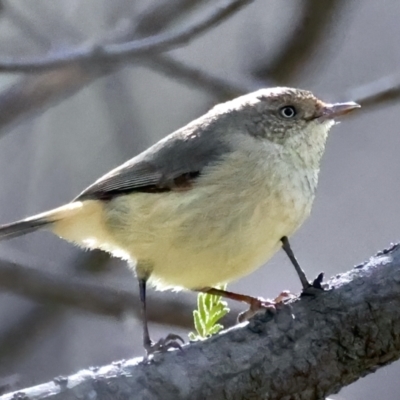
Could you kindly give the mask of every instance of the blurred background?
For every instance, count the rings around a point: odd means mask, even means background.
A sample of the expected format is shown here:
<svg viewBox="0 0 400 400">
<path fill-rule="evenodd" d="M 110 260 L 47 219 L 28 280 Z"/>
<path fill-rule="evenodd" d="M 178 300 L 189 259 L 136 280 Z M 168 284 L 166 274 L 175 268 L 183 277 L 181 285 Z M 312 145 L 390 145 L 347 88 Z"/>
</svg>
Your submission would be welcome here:
<svg viewBox="0 0 400 400">
<path fill-rule="evenodd" d="M 203 113 L 215 104 L 265 86 L 284 85 L 310 89 L 326 101 L 355 100 L 363 103 L 363 110 L 346 119 L 332 131 L 323 163 L 319 189 L 312 216 L 291 240 L 296 255 L 311 278 L 324 270 L 327 277 L 349 269 L 400 237 L 398 216 L 400 125 L 399 101 L 400 29 L 400 3 L 395 0 L 325 0 L 243 1 L 243 7 L 186 44 L 167 52 L 112 62 L 71 63 L 56 69 L 19 72 L 10 67 L 9 73 L 0 73 L 0 223 L 6 223 L 62 204 L 70 200 L 101 175 Z M 140 322 L 137 318 L 137 283 L 123 263 L 100 252 L 87 253 L 47 233 L 38 233 L 0 244 L 0 390 L 5 392 L 44 382 L 60 374 L 67 375 L 80 369 L 142 354 Z M 0 60 L 47 56 L 98 45 L 119 43 L 189 26 L 215 7 L 216 0 L 158 0 L 143 2 L 135 0 L 37 0 L 0 1 Z M 196 303 L 196 295 L 189 293 L 152 293 L 148 296 L 151 315 L 151 335 L 155 339 L 171 331 L 185 336 L 193 329 L 191 315 Z M 229 286 L 231 290 L 264 297 L 274 297 L 284 289 L 299 292 L 300 284 L 289 262 L 281 251 L 264 268 Z M 398 398 L 400 366 L 397 362 L 343 389 L 334 399 L 386 400 Z M 234 313 L 226 323 L 232 323 L 241 305 L 231 304 Z"/>
</svg>

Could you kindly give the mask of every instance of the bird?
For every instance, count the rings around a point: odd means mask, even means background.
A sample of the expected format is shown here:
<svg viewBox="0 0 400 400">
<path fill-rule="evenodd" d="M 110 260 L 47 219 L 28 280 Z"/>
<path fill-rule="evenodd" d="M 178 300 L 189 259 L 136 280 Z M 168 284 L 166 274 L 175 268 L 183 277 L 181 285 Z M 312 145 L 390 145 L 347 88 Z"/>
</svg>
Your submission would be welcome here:
<svg viewBox="0 0 400 400">
<path fill-rule="evenodd" d="M 274 87 L 261 89 L 215 106 L 210 111 L 167 136 L 144 151 L 98 179 L 70 202 L 58 208 L 9 224 L 0 226 L 0 240 L 10 239 L 39 230 L 48 230 L 66 240 L 86 249 L 100 249 L 126 261 L 134 271 L 138 281 L 143 323 L 143 345 L 147 354 L 179 347 L 183 339 L 173 333 L 155 342 L 150 339 L 146 309 L 146 292 L 148 285 L 160 290 L 188 290 L 216 294 L 249 304 L 252 310 L 266 305 L 259 298 L 221 290 L 218 285 L 229 283 L 251 273 L 263 265 L 282 247 L 293 263 L 305 290 L 310 285 L 290 246 L 289 239 L 310 215 L 317 187 L 321 161 L 330 129 L 335 125 L 335 119 L 361 106 L 353 102 L 331 104 L 321 101 L 311 91 L 285 87 Z"/>
</svg>

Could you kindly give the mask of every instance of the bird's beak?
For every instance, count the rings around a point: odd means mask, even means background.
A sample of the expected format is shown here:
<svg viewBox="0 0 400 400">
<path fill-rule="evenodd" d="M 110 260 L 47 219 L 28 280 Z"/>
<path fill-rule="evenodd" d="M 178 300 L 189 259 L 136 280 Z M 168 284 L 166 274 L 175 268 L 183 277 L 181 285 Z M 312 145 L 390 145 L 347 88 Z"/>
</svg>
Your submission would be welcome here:
<svg viewBox="0 0 400 400">
<path fill-rule="evenodd" d="M 344 115 L 356 109 L 361 107 L 360 105 L 354 102 L 348 102 L 344 103 L 326 104 L 325 104 L 321 111 L 321 115 L 318 119 L 324 120 L 329 119 L 333 119 L 340 116 Z"/>
</svg>

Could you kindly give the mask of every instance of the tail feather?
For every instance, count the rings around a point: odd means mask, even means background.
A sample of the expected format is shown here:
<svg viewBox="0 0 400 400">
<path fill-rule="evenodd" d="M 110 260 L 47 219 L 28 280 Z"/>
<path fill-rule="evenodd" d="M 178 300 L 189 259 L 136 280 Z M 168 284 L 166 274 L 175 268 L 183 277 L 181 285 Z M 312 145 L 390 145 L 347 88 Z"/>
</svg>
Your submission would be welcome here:
<svg viewBox="0 0 400 400">
<path fill-rule="evenodd" d="M 9 224 L 0 226 L 0 241 L 6 240 L 27 234 L 43 228 L 48 225 L 53 223 L 45 218 L 38 218 L 36 219 L 30 219 L 22 220 Z"/>
<path fill-rule="evenodd" d="M 9 224 L 0 226 L 0 241 L 6 240 L 27 234 L 50 226 L 58 221 L 73 215 L 80 209 L 81 203 L 79 202 L 74 202 L 49 211 Z"/>
</svg>

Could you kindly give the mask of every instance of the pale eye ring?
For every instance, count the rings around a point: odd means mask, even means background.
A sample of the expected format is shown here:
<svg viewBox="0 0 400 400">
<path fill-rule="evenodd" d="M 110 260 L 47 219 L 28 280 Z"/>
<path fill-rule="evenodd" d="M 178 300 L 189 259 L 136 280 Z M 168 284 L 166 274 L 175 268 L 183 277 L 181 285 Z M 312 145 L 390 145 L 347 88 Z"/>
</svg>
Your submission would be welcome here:
<svg viewBox="0 0 400 400">
<path fill-rule="evenodd" d="M 279 112 L 282 117 L 286 119 L 290 119 L 295 117 L 297 113 L 297 111 L 295 107 L 293 106 L 285 106 L 281 108 L 280 108 Z"/>
</svg>

